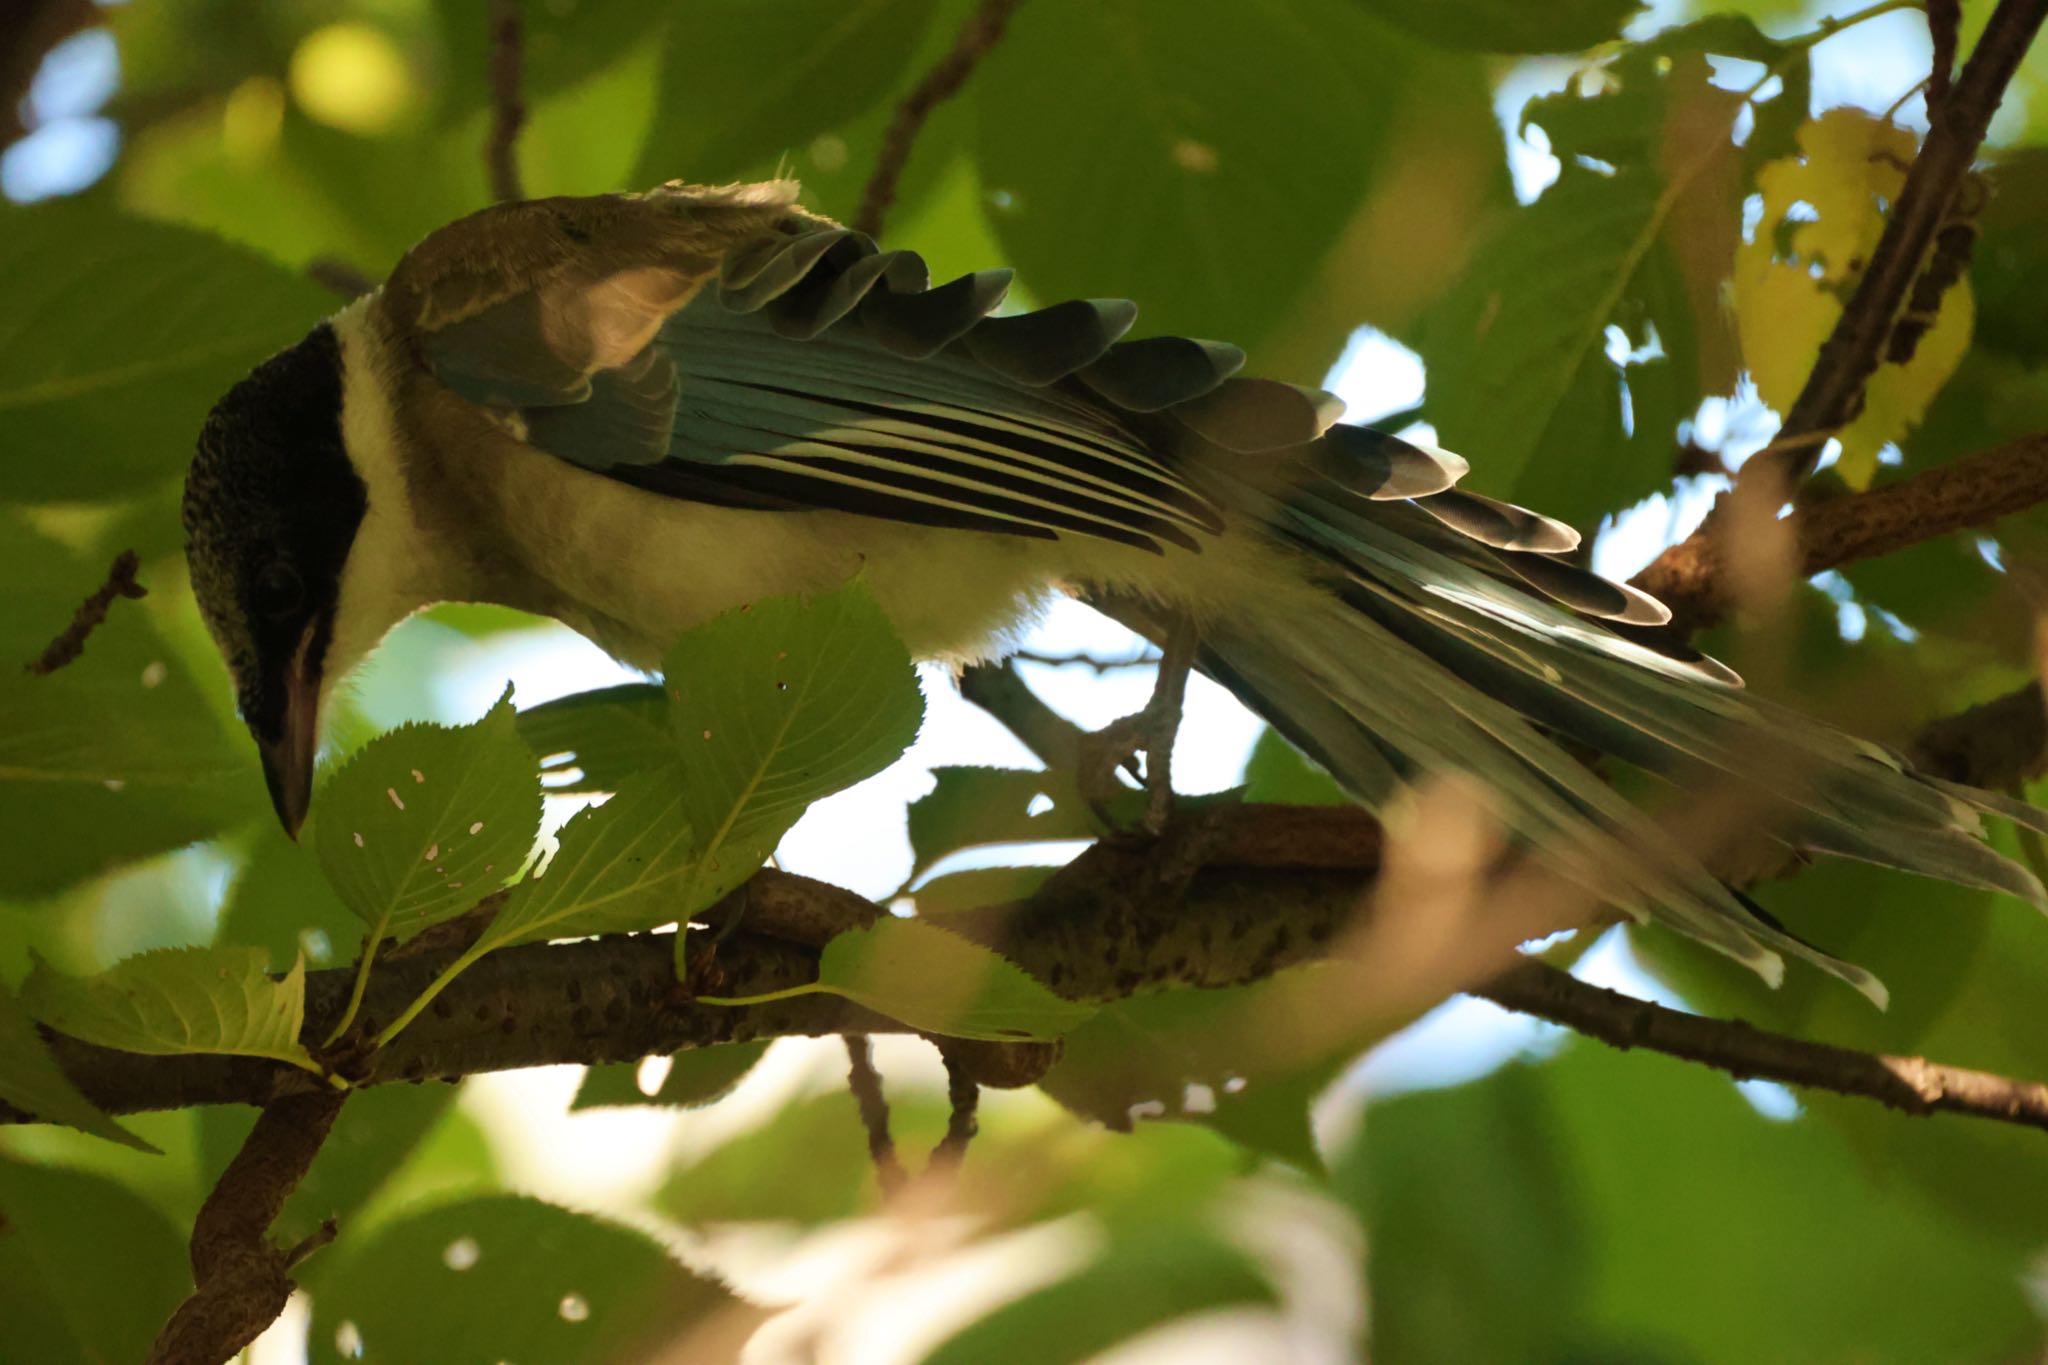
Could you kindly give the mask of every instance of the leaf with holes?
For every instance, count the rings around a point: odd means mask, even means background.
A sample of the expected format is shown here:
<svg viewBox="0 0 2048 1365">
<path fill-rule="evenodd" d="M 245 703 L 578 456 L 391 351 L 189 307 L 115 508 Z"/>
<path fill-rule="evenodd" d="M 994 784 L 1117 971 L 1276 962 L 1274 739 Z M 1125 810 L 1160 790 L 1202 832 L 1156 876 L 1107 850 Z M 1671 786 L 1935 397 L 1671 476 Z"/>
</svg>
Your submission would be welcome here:
<svg viewBox="0 0 2048 1365">
<path fill-rule="evenodd" d="M 60 1032 L 104 1047 L 152 1055 L 210 1053 L 271 1058 L 317 1072 L 318 1068 L 299 1040 L 304 1011 L 304 962 L 300 958 L 280 980 L 269 973 L 267 953 L 260 949 L 231 947 L 160 949 L 127 959 L 92 977 L 73 977 L 58 972 L 38 958 L 21 991 L 22 1004 L 37 1020 Z"/>
<path fill-rule="evenodd" d="M 484 718 L 469 726 L 407 725 L 377 738 L 353 757 L 326 783 L 314 805 L 311 840 L 326 875 L 348 908 L 372 928 L 373 936 L 403 939 L 470 907 L 513 875 L 527 859 L 539 824 L 540 792 L 533 754 L 518 737 L 509 689 Z"/>
<path fill-rule="evenodd" d="M 518 713 L 518 731 L 539 760 L 546 789 L 552 793 L 612 792 L 633 775 L 672 760 L 667 701 L 660 687 L 650 683 L 631 683 L 569 695 Z"/>
<path fill-rule="evenodd" d="M 696 1108 L 712 1103 L 731 1092 L 755 1066 L 768 1049 L 768 1039 L 687 1049 L 674 1055 L 664 1077 L 653 1095 L 643 1092 L 638 1081 L 639 1062 L 590 1066 L 570 1106 L 572 1110 L 626 1106 L 653 1106 Z"/>
<path fill-rule="evenodd" d="M 684 778 L 682 816 L 698 840 L 697 859 L 675 918 L 714 902 L 758 868 L 810 803 L 872 775 L 894 761 L 916 737 L 924 704 L 907 651 L 864 586 L 857 581 L 830 593 L 767 600 L 727 613 L 684 635 L 665 658 L 664 675 Z"/>
<path fill-rule="evenodd" d="M 673 766 L 629 778 L 607 803 L 578 813 L 561 831 L 559 848 L 536 873 L 515 886 L 467 956 L 473 957 L 516 942 L 644 930 L 681 917 L 679 895 L 698 862 L 696 845 L 683 810 L 686 801 L 681 775 Z"/>
<path fill-rule="evenodd" d="M 1072 773 L 959 766 L 934 768 L 934 789 L 911 804 L 908 813 L 908 833 L 914 857 L 913 875 L 921 874 L 955 851 L 990 845 L 1099 837 L 1107 831 L 1080 794 Z"/>
</svg>

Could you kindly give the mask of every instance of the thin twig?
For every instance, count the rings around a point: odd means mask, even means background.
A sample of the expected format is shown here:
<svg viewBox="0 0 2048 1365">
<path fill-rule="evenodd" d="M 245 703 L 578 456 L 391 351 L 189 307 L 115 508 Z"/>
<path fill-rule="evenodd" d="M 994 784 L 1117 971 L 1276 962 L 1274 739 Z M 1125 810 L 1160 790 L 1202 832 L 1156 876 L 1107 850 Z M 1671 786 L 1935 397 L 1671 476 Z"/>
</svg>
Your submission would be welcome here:
<svg viewBox="0 0 2048 1365">
<path fill-rule="evenodd" d="M 1802 506 L 1792 517 L 1790 528 L 1799 548 L 1798 574 L 1804 577 L 1893 552 L 1961 530 L 1985 525 L 2048 500 L 2048 432 L 1920 472 L 1880 488 Z M 1737 597 L 1726 540 L 1720 535 L 1696 534 L 1665 552 L 1632 581 L 1673 608 L 1676 628 L 1687 632 L 1716 624 L 1734 608 Z"/>
<path fill-rule="evenodd" d="M 948 1081 L 949 1118 L 946 1133 L 930 1154 L 929 1168 L 939 1170 L 956 1168 L 964 1158 L 969 1144 L 978 1131 L 978 1107 L 980 1086 L 972 1068 L 956 1059 L 951 1048 L 941 1047 L 941 1054 L 945 1063 Z"/>
<path fill-rule="evenodd" d="M 873 1063 L 871 1041 L 866 1034 L 846 1034 L 844 1040 L 849 1059 L 848 1085 L 856 1101 L 879 1184 L 885 1197 L 892 1197 L 905 1186 L 907 1175 L 897 1154 L 891 1131 L 890 1111 L 882 1086 L 881 1078 Z"/>
<path fill-rule="evenodd" d="M 305 269 L 309 278 L 342 299 L 351 301 L 369 293 L 376 287 L 375 282 L 354 265 L 337 257 L 321 255 L 308 260 Z"/>
<path fill-rule="evenodd" d="M 1871 1099 L 1912 1114 L 1951 1112 L 2048 1130 L 2048 1085 L 1935 1063 L 1922 1058 L 1874 1054 L 1767 1033 L 1740 1021 L 1692 1015 L 1587 983 L 1541 961 L 1527 958 L 1470 992 L 1510 1009 L 1553 1021 L 1621 1049 L 1641 1048 L 1714 1067 L 1740 1078 L 1756 1078 Z"/>
<path fill-rule="evenodd" d="M 1961 16 L 1961 0 L 1926 0 L 1926 19 L 1932 46 L 1930 69 L 1926 84 L 1927 91 L 1926 104 L 1931 122 L 1935 115 L 1935 111 L 1945 105 L 1950 97 Z"/>
<path fill-rule="evenodd" d="M 1009 659 L 1051 667 L 1086 666 L 1099 675 L 1110 672 L 1155 665 L 1160 662 L 1161 656 L 1157 651 L 1148 650 L 1133 656 L 1122 658 L 1105 658 L 1085 652 L 1054 655 L 1025 650 L 1018 650 L 1009 655 Z"/>
<path fill-rule="evenodd" d="M 113 559 L 105 580 L 77 609 L 71 622 L 36 658 L 25 665 L 25 670 L 32 675 L 45 676 L 70 664 L 80 656 L 90 635 L 103 623 L 113 602 L 118 598 L 141 599 L 148 591 L 135 580 L 140 561 L 134 550 L 124 550 Z"/>
<path fill-rule="evenodd" d="M 873 238 L 880 235 L 916 141 L 930 115 L 941 104 L 955 95 L 985 56 L 1000 41 L 1008 21 L 1023 0 L 984 0 L 962 26 L 951 49 L 929 70 L 896 109 L 852 225 Z"/>
<path fill-rule="evenodd" d="M 489 187 L 494 200 L 501 202 L 518 201 L 525 197 L 517 161 L 517 142 L 527 115 L 522 93 L 523 23 L 521 0 L 491 0 L 489 15 L 490 35 L 489 73 L 492 98 L 492 115 L 485 148 Z"/>
<path fill-rule="evenodd" d="M 312 1252 L 334 1238 L 332 1221 L 289 1249 L 271 1244 L 268 1231 L 324 1144 L 348 1092 L 328 1090 L 289 1097 L 269 1104 L 199 1211 L 190 1240 L 195 1289 L 174 1313 L 152 1346 L 147 1365 L 218 1365 L 233 1358 L 275 1320 L 295 1287 L 289 1273 Z"/>
</svg>

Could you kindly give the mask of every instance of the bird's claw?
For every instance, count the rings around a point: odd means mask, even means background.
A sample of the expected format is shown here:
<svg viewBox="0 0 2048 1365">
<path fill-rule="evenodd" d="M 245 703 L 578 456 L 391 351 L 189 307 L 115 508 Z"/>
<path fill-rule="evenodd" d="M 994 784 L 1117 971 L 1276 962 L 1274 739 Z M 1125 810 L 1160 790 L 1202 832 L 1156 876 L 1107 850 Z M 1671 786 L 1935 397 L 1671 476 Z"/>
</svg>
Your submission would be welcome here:
<svg viewBox="0 0 2048 1365">
<path fill-rule="evenodd" d="M 1142 780 L 1147 800 L 1139 823 L 1146 833 L 1156 835 L 1164 830 L 1173 812 L 1172 753 L 1182 718 L 1186 684 L 1198 643 L 1194 625 L 1183 618 L 1174 620 L 1163 648 L 1154 692 L 1141 710 L 1081 736 L 1077 755 L 1078 783 L 1082 796 L 1106 819 L 1110 803 L 1127 789 L 1116 778 L 1121 767 Z M 1142 770 L 1135 763 L 1138 753 L 1146 755 Z"/>
</svg>

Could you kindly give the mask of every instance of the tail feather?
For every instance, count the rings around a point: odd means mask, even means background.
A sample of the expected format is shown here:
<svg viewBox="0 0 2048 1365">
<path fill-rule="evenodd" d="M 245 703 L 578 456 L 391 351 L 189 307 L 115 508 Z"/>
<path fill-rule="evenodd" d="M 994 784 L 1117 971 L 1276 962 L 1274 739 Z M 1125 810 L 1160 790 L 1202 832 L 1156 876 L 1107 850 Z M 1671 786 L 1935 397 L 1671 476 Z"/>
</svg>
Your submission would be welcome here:
<svg viewBox="0 0 2048 1365">
<path fill-rule="evenodd" d="M 2017 802 L 1923 778 L 1883 748 L 1716 681 L 1692 663 L 1670 658 L 1592 624 L 1521 587 L 1515 565 L 1475 563 L 1475 554 L 1412 535 L 1412 504 L 1367 502 L 1330 485 L 1272 510 L 1275 528 L 1339 573 L 1328 598 L 1275 604 L 1265 615 L 1212 627 L 1207 642 L 1213 668 L 1370 807 L 1379 808 L 1417 774 L 1471 773 L 1502 794 L 1507 825 L 1561 875 L 1629 913 L 1658 920 L 1776 979 L 1782 954 L 1800 957 L 1884 1004 L 1882 983 L 1753 913 L 1664 828 L 1566 752 L 1545 730 L 1577 740 L 1677 782 L 1713 777 L 1753 797 L 1787 843 L 2022 897 L 2048 910 L 2048 893 L 2031 873 L 1984 845 L 1978 809 L 2038 826 L 2044 817 Z M 1483 508 L 1472 529 L 1501 527 Z"/>
</svg>

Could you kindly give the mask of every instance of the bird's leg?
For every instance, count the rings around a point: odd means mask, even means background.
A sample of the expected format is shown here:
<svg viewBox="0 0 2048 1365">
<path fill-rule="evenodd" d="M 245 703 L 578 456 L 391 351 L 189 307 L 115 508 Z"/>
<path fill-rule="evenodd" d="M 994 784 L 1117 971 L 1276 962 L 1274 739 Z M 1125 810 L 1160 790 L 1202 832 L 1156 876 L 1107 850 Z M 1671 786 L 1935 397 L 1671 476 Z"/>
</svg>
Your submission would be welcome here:
<svg viewBox="0 0 2048 1365">
<path fill-rule="evenodd" d="M 1079 782 L 1083 796 L 1100 807 L 1122 789 L 1116 780 L 1117 768 L 1129 766 L 1140 750 L 1145 754 L 1143 777 L 1148 797 L 1142 822 L 1148 832 L 1156 834 L 1163 830 L 1171 812 L 1173 797 L 1171 775 L 1172 752 L 1182 716 L 1187 681 L 1199 646 L 1199 631 L 1192 619 L 1176 612 L 1167 626 L 1153 694 L 1141 710 L 1082 736 L 1079 748 Z"/>
</svg>

